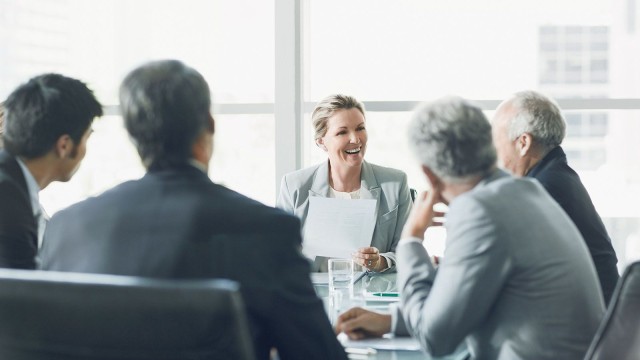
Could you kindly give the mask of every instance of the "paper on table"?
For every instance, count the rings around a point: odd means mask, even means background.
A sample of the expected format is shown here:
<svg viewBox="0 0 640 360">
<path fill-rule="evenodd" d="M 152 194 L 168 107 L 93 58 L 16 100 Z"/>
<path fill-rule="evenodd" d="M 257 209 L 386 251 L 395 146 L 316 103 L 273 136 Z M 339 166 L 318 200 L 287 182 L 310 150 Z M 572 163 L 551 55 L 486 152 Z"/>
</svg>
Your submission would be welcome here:
<svg viewBox="0 0 640 360">
<path fill-rule="evenodd" d="M 328 273 L 324 272 L 325 273 L 310 273 L 311 277 L 312 284 L 328 284 L 329 280 Z"/>
<path fill-rule="evenodd" d="M 416 351 L 420 351 L 420 345 L 418 341 L 411 337 L 393 337 L 390 333 L 381 338 L 374 338 L 359 340 L 349 340 L 347 336 L 342 332 L 338 337 L 338 338 L 344 347 L 362 348 L 371 348 L 379 350 L 395 350 Z"/>
<path fill-rule="evenodd" d="M 355 200 L 315 197 L 309 197 L 309 209 L 304 228 L 303 254 L 312 259 L 318 256 L 338 258 L 350 258 L 352 253 L 358 248 L 370 245 L 375 224 L 376 199 L 363 199 Z"/>
</svg>

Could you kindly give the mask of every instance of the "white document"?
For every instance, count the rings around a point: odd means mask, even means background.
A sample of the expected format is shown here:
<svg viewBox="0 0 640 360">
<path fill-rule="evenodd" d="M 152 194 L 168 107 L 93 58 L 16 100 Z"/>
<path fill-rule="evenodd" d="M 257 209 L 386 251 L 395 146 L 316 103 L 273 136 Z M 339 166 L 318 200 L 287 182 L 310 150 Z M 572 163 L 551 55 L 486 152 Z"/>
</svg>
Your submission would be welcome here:
<svg viewBox="0 0 640 360">
<path fill-rule="evenodd" d="M 318 256 L 337 258 L 350 258 L 352 253 L 358 248 L 370 246 L 375 224 L 376 199 L 361 199 L 355 200 L 315 197 L 309 197 L 309 209 L 304 228 L 303 254 L 312 259 Z"/>
<path fill-rule="evenodd" d="M 327 272 L 322 272 L 316 273 L 312 272 L 311 274 L 310 272 L 312 284 L 317 285 L 328 285 L 329 283 L 329 277 Z"/>
<path fill-rule="evenodd" d="M 360 340 L 349 340 L 347 336 L 343 333 L 337 336 L 339 340 L 344 347 L 357 348 L 370 348 L 380 350 L 394 350 L 415 351 L 419 351 L 421 350 L 419 342 L 415 339 L 411 337 L 395 337 L 390 334 L 386 334 L 381 338 L 372 338 Z"/>
</svg>

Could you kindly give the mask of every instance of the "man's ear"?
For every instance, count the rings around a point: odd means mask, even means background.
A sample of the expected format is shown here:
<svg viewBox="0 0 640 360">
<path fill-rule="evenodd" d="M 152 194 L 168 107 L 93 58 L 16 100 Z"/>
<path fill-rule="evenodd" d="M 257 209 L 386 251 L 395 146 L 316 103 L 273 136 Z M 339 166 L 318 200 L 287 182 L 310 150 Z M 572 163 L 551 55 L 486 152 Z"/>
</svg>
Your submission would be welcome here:
<svg viewBox="0 0 640 360">
<path fill-rule="evenodd" d="M 192 146 L 192 153 L 193 159 L 206 166 L 208 166 L 208 164 L 211 159 L 213 148 L 213 134 L 208 131 L 203 131 L 196 139 Z"/>
<path fill-rule="evenodd" d="M 325 145 L 324 146 L 323 138 L 318 138 L 320 139 L 316 139 L 316 145 L 325 151 L 328 151 Z"/>
<path fill-rule="evenodd" d="M 212 134 L 215 134 L 215 121 L 210 112 L 209 114 L 210 130 Z"/>
<path fill-rule="evenodd" d="M 516 145 L 520 157 L 523 157 L 527 155 L 531 149 L 533 144 L 533 137 L 528 133 L 523 133 L 523 134 L 519 136 L 516 140 Z"/>
<path fill-rule="evenodd" d="M 54 146 L 54 151 L 56 155 L 60 158 L 65 158 L 72 154 L 74 147 L 74 142 L 68 134 L 64 134 L 59 137 Z"/>
</svg>

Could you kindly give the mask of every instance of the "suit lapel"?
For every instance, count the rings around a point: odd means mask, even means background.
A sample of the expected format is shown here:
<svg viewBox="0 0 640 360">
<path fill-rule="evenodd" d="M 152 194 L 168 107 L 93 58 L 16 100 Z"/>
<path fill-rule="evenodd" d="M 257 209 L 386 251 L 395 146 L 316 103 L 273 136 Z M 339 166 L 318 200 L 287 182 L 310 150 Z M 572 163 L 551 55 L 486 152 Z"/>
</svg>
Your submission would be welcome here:
<svg viewBox="0 0 640 360">
<path fill-rule="evenodd" d="M 328 197 L 329 193 L 328 160 L 321 164 L 318 168 L 314 176 L 313 182 L 311 187 L 309 191 L 309 197 L 313 196 L 320 197 Z"/>
<path fill-rule="evenodd" d="M 371 165 L 364 161 L 363 162 L 362 167 L 361 180 L 360 199 L 376 199 L 376 208 L 374 218 L 377 219 L 380 203 L 380 197 L 381 189 L 373 172 L 373 169 Z"/>
<path fill-rule="evenodd" d="M 28 239 L 36 250 L 37 252 L 38 244 L 38 240 L 39 224 L 37 219 L 33 215 L 33 208 L 26 180 L 21 168 L 14 156 L 13 156 L 5 150 L 0 150 L 0 173 L 4 173 L 4 177 L 5 177 L 18 186 L 18 190 L 20 191 L 23 198 L 20 204 L 14 204 L 15 207 L 24 207 L 24 210 L 28 211 L 31 226 L 29 230 L 33 232 L 35 236 Z"/>
<path fill-rule="evenodd" d="M 360 197 L 363 199 L 375 199 L 379 205 L 379 202 L 381 189 L 373 172 L 372 166 L 363 160 L 361 176 L 361 180 Z M 325 197 L 329 197 L 329 183 L 328 172 L 329 174 L 328 160 L 318 167 L 318 169 L 315 174 L 312 185 L 309 191 L 309 196 Z M 377 215 L 378 204 L 375 211 Z"/>
<path fill-rule="evenodd" d="M 0 150 L 0 168 L 4 169 L 9 178 L 15 181 L 23 192 L 26 197 L 28 201 L 29 206 L 31 209 L 31 203 L 26 180 L 20 166 L 15 158 L 5 150 Z"/>
</svg>

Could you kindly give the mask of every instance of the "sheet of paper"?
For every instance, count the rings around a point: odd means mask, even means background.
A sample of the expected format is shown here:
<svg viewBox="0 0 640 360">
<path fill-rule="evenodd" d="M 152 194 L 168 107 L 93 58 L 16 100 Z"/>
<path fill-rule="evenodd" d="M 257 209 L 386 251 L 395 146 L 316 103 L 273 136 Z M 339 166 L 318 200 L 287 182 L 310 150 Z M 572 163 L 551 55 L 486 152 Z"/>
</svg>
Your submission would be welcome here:
<svg viewBox="0 0 640 360">
<path fill-rule="evenodd" d="M 322 273 L 311 273 L 311 278 L 312 284 L 316 285 L 328 285 L 329 281 L 328 273 L 324 272 Z"/>
<path fill-rule="evenodd" d="M 308 257 L 312 259 L 318 256 L 338 258 L 350 258 L 352 253 L 358 248 L 370 245 L 375 224 L 376 199 L 363 199 L 355 200 L 315 197 L 309 197 L 309 209 L 304 228 L 303 253 Z"/>
<path fill-rule="evenodd" d="M 417 340 L 411 337 L 393 337 L 390 333 L 381 338 L 375 338 L 359 340 L 349 340 L 347 336 L 342 332 L 338 337 L 339 340 L 344 347 L 363 348 L 370 348 L 380 350 L 395 350 L 416 351 L 420 351 L 420 345 Z"/>
</svg>

